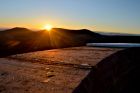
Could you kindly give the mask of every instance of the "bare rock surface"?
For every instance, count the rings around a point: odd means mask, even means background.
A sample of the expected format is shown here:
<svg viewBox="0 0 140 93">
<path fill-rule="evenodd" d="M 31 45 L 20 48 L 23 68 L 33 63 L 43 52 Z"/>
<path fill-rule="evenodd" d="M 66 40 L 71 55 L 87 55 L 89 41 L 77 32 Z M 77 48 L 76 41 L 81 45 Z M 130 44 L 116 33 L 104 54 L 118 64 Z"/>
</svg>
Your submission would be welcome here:
<svg viewBox="0 0 140 93">
<path fill-rule="evenodd" d="M 100 61 L 106 57 L 122 49 L 101 48 L 85 47 L 74 47 L 72 48 L 57 49 L 51 50 L 41 51 L 28 53 L 15 55 L 10 56 L 6 58 L 0 58 L 0 93 L 71 93 L 74 89 L 80 82 L 89 72 L 92 66 L 94 66 Z"/>
<path fill-rule="evenodd" d="M 57 64 L 59 65 L 63 64 L 61 65 L 67 65 L 74 64 L 72 65 L 81 64 L 88 64 L 92 66 L 96 65 L 96 64 L 104 58 L 110 55 L 111 54 L 115 53 L 117 51 L 122 49 L 110 48 L 101 48 L 85 47 L 71 47 L 71 48 L 55 49 L 43 51 L 34 52 L 22 54 L 10 56 L 9 58 L 27 61 L 29 61 L 33 63 L 38 63 L 50 65 L 52 64 L 57 65 Z"/>
<path fill-rule="evenodd" d="M 140 85 L 139 87 L 140 81 L 140 74 L 139 76 L 140 70 L 140 48 L 130 48 L 128 49 L 124 49 L 126 50 L 119 51 L 113 54 L 108 57 L 107 57 L 99 63 L 94 67 L 93 67 L 91 71 L 82 81 L 77 88 L 76 87 L 73 93 L 140 93 Z"/>
</svg>

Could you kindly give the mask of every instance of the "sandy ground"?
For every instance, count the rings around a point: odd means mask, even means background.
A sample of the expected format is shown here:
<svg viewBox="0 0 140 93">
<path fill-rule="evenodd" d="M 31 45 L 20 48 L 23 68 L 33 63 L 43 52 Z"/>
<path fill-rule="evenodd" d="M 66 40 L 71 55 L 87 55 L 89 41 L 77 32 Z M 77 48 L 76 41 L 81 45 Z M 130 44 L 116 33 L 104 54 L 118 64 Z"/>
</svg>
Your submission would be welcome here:
<svg viewBox="0 0 140 93">
<path fill-rule="evenodd" d="M 0 58 L 0 93 L 71 93 L 73 90 L 80 82 L 89 72 L 92 66 L 95 66 L 99 61 L 117 51 L 122 50 L 120 49 L 103 48 L 83 47 L 74 47 L 72 48 L 55 49 L 51 50 L 41 51 L 29 53 L 14 55 L 4 58 Z"/>
</svg>

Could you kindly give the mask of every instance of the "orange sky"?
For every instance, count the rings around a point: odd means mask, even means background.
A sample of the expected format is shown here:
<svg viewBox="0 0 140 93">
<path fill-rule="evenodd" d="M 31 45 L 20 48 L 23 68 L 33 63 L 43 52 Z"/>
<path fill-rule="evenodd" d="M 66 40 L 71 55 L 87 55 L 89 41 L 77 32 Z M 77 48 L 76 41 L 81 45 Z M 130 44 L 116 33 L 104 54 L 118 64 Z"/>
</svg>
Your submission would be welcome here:
<svg viewBox="0 0 140 93">
<path fill-rule="evenodd" d="M 30 29 L 42 29 L 46 24 L 50 24 L 54 27 L 72 29 L 88 29 L 94 31 L 110 32 L 125 33 L 129 33 L 140 34 L 140 11 L 139 13 L 140 7 L 140 0 L 61 0 L 59 3 L 58 0 L 2 0 L 0 4 L 0 10 L 1 14 L 0 15 L 0 28 L 24 27 L 26 27 Z"/>
</svg>

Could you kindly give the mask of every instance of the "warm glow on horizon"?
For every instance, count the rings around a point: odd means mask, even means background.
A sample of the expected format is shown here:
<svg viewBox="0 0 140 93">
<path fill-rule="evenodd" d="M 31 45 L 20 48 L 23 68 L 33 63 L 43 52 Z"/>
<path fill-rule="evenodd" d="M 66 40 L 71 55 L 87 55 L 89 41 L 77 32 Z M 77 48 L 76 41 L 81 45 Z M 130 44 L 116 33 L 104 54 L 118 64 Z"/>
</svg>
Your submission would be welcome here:
<svg viewBox="0 0 140 93">
<path fill-rule="evenodd" d="M 61 2 L 57 2 L 54 0 L 1 0 L 0 5 L 0 30 L 4 28 L 4 29 L 17 27 L 21 27 L 28 28 L 34 30 L 42 30 L 51 31 L 53 25 L 53 28 L 76 29 L 88 29 L 93 31 L 110 32 L 121 33 L 140 34 L 140 17 L 139 19 L 140 11 L 139 13 L 140 7 L 140 0 L 61 0 Z M 45 25 L 47 24 L 52 24 L 50 25 Z"/>
<path fill-rule="evenodd" d="M 54 27 L 52 25 L 48 24 L 46 25 L 45 25 L 43 29 L 47 30 L 48 31 L 52 31 L 50 30 Z"/>
</svg>

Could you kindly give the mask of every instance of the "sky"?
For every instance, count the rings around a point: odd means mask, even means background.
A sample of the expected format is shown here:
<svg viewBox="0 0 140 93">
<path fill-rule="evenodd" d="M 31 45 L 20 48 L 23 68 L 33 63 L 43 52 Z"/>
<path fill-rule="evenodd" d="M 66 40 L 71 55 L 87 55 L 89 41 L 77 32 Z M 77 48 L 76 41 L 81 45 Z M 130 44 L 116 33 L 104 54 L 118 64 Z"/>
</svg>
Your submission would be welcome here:
<svg viewBox="0 0 140 93">
<path fill-rule="evenodd" d="M 53 25 L 53 27 L 63 28 L 72 29 L 88 29 L 93 31 L 110 32 L 125 33 L 129 33 L 140 34 L 140 0 L 0 0 L 0 28 L 19 27 L 26 27 L 32 29 L 41 29 L 45 24 L 49 24 Z"/>
</svg>

